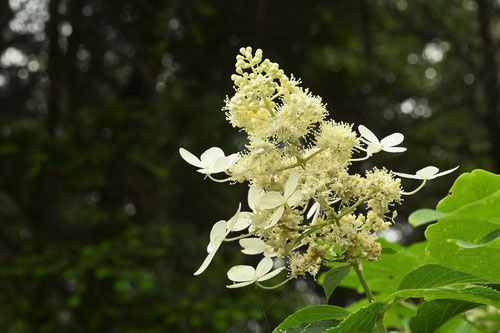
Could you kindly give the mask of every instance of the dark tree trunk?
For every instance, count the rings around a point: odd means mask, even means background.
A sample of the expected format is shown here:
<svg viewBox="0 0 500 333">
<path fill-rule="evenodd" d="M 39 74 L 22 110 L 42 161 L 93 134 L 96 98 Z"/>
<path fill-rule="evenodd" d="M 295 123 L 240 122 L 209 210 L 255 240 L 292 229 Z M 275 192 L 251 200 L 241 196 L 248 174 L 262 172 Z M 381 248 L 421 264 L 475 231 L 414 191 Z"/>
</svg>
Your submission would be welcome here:
<svg viewBox="0 0 500 333">
<path fill-rule="evenodd" d="M 59 47 L 59 36 L 58 29 L 60 20 L 58 12 L 59 0 L 51 0 L 49 4 L 49 12 L 50 18 L 47 24 L 46 32 L 49 42 L 49 55 L 47 72 L 49 80 L 48 91 L 48 103 L 47 128 L 49 135 L 54 136 L 59 122 L 60 114 L 61 78 L 60 74 L 61 54 Z"/>
<path fill-rule="evenodd" d="M 482 52 L 483 60 L 482 77 L 484 88 L 484 93 L 486 110 L 485 115 L 486 127 L 488 128 L 492 154 L 496 167 L 496 171 L 500 171 L 500 87 L 498 78 L 499 70 L 496 60 L 496 53 L 495 44 L 491 30 L 491 16 L 493 12 L 493 7 L 490 0 L 477 0 L 478 8 L 478 16 L 480 35 L 482 42 Z"/>
</svg>

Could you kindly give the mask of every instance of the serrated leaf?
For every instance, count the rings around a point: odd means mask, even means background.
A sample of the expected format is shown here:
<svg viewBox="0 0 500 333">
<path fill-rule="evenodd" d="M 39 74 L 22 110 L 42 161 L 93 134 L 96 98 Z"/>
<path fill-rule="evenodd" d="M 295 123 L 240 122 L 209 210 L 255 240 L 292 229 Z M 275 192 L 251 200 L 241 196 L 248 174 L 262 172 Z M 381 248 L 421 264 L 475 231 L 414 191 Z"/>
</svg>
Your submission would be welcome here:
<svg viewBox="0 0 500 333">
<path fill-rule="evenodd" d="M 348 316 L 350 312 L 340 307 L 329 305 L 317 305 L 304 308 L 287 317 L 273 332 L 283 332 L 289 329 L 300 327 L 299 326 L 304 323 L 309 323 L 326 319 L 330 319 L 341 320 Z"/>
<path fill-rule="evenodd" d="M 435 300 L 422 303 L 418 308 L 416 316 L 411 319 L 410 326 L 412 332 L 425 333 L 432 333 L 447 321 L 457 315 L 481 305 L 481 304 L 470 302 L 455 300 L 444 300 Z"/>
<path fill-rule="evenodd" d="M 397 290 L 410 289 L 423 289 L 440 287 L 466 283 L 487 283 L 488 281 L 482 278 L 466 273 L 461 272 L 436 264 L 428 264 L 417 268 L 406 275 L 404 277 L 398 285 Z"/>
<path fill-rule="evenodd" d="M 497 230 L 500 222 L 500 176 L 481 170 L 475 170 L 470 173 L 466 173 L 459 176 L 450 190 L 452 194 L 448 196 L 439 203 L 436 210 L 450 215 L 439 219 L 438 223 L 429 226 L 425 233 L 429 243 L 426 251 L 437 263 L 450 268 L 473 274 L 493 282 L 500 282 L 500 251 L 496 248 L 491 246 L 475 247 L 463 247 L 448 241 L 452 239 L 470 243 L 477 244 L 486 236 Z"/>
<path fill-rule="evenodd" d="M 349 273 L 351 266 L 349 265 L 343 265 L 332 268 L 324 275 L 323 283 L 323 287 L 327 300 L 329 299 L 335 289 L 339 284 Z"/>
<path fill-rule="evenodd" d="M 385 298 L 383 302 L 389 302 L 397 298 L 424 298 L 425 300 L 444 299 L 452 299 L 491 305 L 500 308 L 500 292 L 486 287 L 472 287 L 470 288 L 462 289 L 460 290 L 439 288 L 431 289 L 408 289 L 396 291 Z"/>
<path fill-rule="evenodd" d="M 384 307 L 386 303 L 379 302 L 375 302 L 366 307 L 363 308 L 352 314 L 344 320 L 336 327 L 330 329 L 325 332 L 329 333 L 371 333 L 380 313 Z"/>
</svg>

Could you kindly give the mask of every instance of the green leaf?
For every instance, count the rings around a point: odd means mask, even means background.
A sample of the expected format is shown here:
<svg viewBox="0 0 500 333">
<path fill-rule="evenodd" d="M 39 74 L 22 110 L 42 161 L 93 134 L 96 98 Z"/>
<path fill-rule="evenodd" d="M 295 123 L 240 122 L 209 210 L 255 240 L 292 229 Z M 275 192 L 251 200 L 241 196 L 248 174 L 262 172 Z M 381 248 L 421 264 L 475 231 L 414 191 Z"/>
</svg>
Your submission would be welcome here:
<svg viewBox="0 0 500 333">
<path fill-rule="evenodd" d="M 458 314 L 459 314 L 481 305 L 477 303 L 455 300 L 444 300 L 436 300 L 425 302 L 419 306 L 416 316 L 411 319 L 410 326 L 412 332 L 425 333 L 434 333 L 437 328 L 444 324 L 444 323 Z"/>
<path fill-rule="evenodd" d="M 466 173 L 459 176 L 450 190 L 451 194 L 442 200 L 438 205 L 436 210 L 449 215 L 439 219 L 438 223 L 429 226 L 425 233 L 429 243 L 426 251 L 437 263 L 450 268 L 469 273 L 496 283 L 500 282 L 500 251 L 495 247 L 497 240 L 488 246 L 464 246 L 468 243 L 477 244 L 497 230 L 500 219 L 500 176 L 481 170 L 475 170 L 470 173 Z M 447 240 L 461 240 L 459 243 Z"/>
<path fill-rule="evenodd" d="M 349 265 L 342 265 L 333 268 L 328 271 L 325 275 L 323 281 L 323 287 L 327 300 L 329 299 L 332 294 L 334 290 L 339 284 L 349 273 L 351 266 Z"/>
<path fill-rule="evenodd" d="M 382 254 L 394 254 L 399 252 L 404 249 L 403 248 L 402 246 L 396 243 L 393 243 L 386 240 L 382 238 L 380 238 L 376 241 L 382 245 Z"/>
<path fill-rule="evenodd" d="M 432 289 L 409 289 L 396 291 L 385 298 L 383 302 L 389 302 L 397 298 L 424 298 L 425 300 L 444 299 L 453 299 L 491 305 L 500 308 L 500 292 L 486 287 L 473 287 L 459 290 L 451 289 L 440 289 L 436 288 Z"/>
<path fill-rule="evenodd" d="M 428 264 L 417 268 L 406 275 L 399 284 L 397 290 L 410 289 L 421 289 L 441 287 L 464 283 L 487 283 L 488 281 L 470 274 L 461 272 L 436 264 Z"/>
<path fill-rule="evenodd" d="M 290 329 L 295 328 L 304 323 L 309 323 L 326 319 L 342 320 L 350 314 L 350 312 L 340 307 L 328 305 L 317 305 L 304 308 L 296 312 L 285 319 L 273 332 L 281 332 L 286 331 Z"/>
<path fill-rule="evenodd" d="M 448 242 L 453 243 L 463 248 L 474 248 L 483 247 L 500 248 L 500 229 L 493 232 L 486 236 L 481 240 L 480 239 L 479 244 L 475 243 L 468 242 L 466 241 L 453 239 L 449 239 Z"/>
<path fill-rule="evenodd" d="M 408 219 L 410 224 L 415 227 L 426 224 L 430 222 L 434 221 L 442 217 L 448 215 L 443 213 L 435 211 L 435 210 L 425 208 L 427 209 L 420 209 L 416 211 L 411 214 L 410 215 Z"/>
<path fill-rule="evenodd" d="M 367 306 L 352 314 L 344 320 L 336 327 L 330 329 L 325 332 L 329 333 L 371 333 L 380 313 L 385 305 L 385 303 L 380 302 L 376 302 Z"/>
</svg>

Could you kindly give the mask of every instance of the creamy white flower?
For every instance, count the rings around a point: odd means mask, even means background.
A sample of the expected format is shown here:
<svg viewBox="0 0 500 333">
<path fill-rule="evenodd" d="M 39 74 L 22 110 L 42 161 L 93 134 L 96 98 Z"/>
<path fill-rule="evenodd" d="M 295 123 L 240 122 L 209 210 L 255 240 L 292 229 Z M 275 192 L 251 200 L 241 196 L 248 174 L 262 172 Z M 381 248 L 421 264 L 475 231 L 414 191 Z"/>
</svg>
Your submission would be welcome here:
<svg viewBox="0 0 500 333">
<path fill-rule="evenodd" d="M 243 265 L 233 266 L 227 273 L 228 278 L 235 283 L 231 285 L 225 286 L 228 288 L 237 288 L 246 286 L 254 283 L 268 280 L 272 278 L 281 272 L 285 268 L 282 267 L 272 271 L 271 270 L 273 267 L 273 260 L 268 257 L 264 257 L 259 263 L 255 269 L 251 266 Z"/>
<path fill-rule="evenodd" d="M 320 211 L 321 205 L 316 201 L 314 201 L 314 203 L 310 208 L 307 214 L 307 219 L 309 219 L 318 212 Z"/>
<path fill-rule="evenodd" d="M 258 208 L 265 209 L 273 209 L 277 208 L 271 217 L 269 223 L 266 227 L 269 228 L 275 225 L 279 221 L 283 214 L 285 209 L 285 205 L 294 206 L 300 199 L 300 191 L 296 191 L 300 175 L 298 171 L 294 170 L 290 175 L 285 185 L 284 195 L 278 192 L 272 191 L 268 192 L 261 196 L 258 202 Z"/>
<path fill-rule="evenodd" d="M 248 255 L 253 255 L 263 253 L 267 257 L 273 257 L 277 256 L 277 254 L 272 247 L 268 245 L 260 238 L 253 237 L 251 238 L 239 239 L 239 243 L 242 248 L 241 252 Z"/>
<path fill-rule="evenodd" d="M 185 149 L 180 147 L 179 152 L 182 158 L 188 163 L 192 165 L 201 168 L 196 171 L 204 174 L 208 174 L 217 173 L 225 171 L 230 168 L 233 164 L 237 162 L 240 157 L 239 153 L 232 154 L 226 157 L 224 153 L 220 148 L 216 147 L 212 147 L 204 152 L 199 158 L 194 155 Z"/>
<path fill-rule="evenodd" d="M 430 180 L 450 173 L 456 170 L 459 166 L 456 167 L 439 173 L 438 174 L 439 170 L 437 167 L 432 166 L 428 166 L 428 167 L 423 168 L 416 172 L 416 174 L 408 174 L 404 173 L 394 172 L 391 171 L 394 175 L 405 178 L 417 179 L 424 180 Z"/>
<path fill-rule="evenodd" d="M 241 204 L 240 204 L 236 213 L 232 218 L 228 221 L 221 220 L 214 224 L 210 233 L 210 241 L 207 247 L 208 254 L 204 261 L 198 270 L 193 275 L 198 275 L 202 273 L 208 266 L 212 260 L 215 254 L 227 235 L 232 231 L 238 231 L 234 229 L 240 218 L 240 214 Z"/>
<path fill-rule="evenodd" d="M 367 150 L 368 156 L 378 152 L 382 150 L 384 151 L 393 153 L 406 151 L 407 149 L 403 147 L 395 147 L 404 141 L 404 135 L 400 133 L 394 133 L 386 137 L 381 140 L 378 139 L 375 134 L 366 127 L 362 125 L 358 125 L 358 130 L 361 135 L 361 140 L 367 144 Z"/>
</svg>

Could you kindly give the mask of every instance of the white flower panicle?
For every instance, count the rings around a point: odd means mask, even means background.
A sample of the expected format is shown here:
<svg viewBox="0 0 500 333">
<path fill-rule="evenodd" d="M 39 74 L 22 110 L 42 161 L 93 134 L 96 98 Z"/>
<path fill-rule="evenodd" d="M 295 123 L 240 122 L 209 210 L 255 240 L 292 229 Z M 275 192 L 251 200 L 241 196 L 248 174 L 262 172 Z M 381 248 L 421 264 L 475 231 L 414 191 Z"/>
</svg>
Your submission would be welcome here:
<svg viewBox="0 0 500 333">
<path fill-rule="evenodd" d="M 254 284 L 267 289 L 276 287 L 297 276 L 308 274 L 315 276 L 322 265 L 332 262 L 355 263 L 358 259 L 377 260 L 382 252 L 376 236 L 389 227 L 397 213 L 393 206 L 401 201 L 401 196 L 416 193 L 428 180 L 453 172 L 456 168 L 439 173 L 436 167 L 426 167 L 413 175 L 389 171 L 384 168 L 368 169 L 364 175 L 348 173 L 352 162 L 366 159 L 381 151 L 393 153 L 405 152 L 406 148 L 398 146 L 403 142 L 404 134 L 394 133 L 379 140 L 375 134 L 363 125 L 358 125 L 359 137 L 352 129 L 352 125 L 325 119 L 328 113 L 320 98 L 299 87 L 300 81 L 286 76 L 277 64 L 263 58 L 261 49 L 254 52 L 249 47 L 241 49 L 236 61 L 236 73 L 232 77 L 236 94 L 226 100 L 226 117 L 233 126 L 243 129 L 248 134 L 248 143 L 243 152 L 226 156 L 220 148 L 214 147 L 207 150 L 198 158 L 183 148 L 179 151 L 183 159 L 214 181 L 249 182 L 248 211 L 239 211 L 228 221 L 219 221 L 213 226 L 205 260 L 195 274 L 200 274 L 207 268 L 216 252 L 224 241 L 238 240 L 244 254 L 265 256 L 255 268 L 243 264 L 229 269 L 228 277 L 233 283 L 227 288 L 236 288 Z M 403 192 L 399 179 L 394 176 L 423 180 L 422 184 L 413 192 Z M 286 268 L 289 277 L 275 286 L 267 286 L 260 283 L 276 276 Z M 288 266 L 272 270 L 274 257 L 286 260 Z M 210 175 L 223 172 L 228 176 L 224 179 L 214 178 Z M 229 232 L 242 232 L 238 236 L 227 238 Z M 352 157 L 363 150 L 366 156 Z"/>
</svg>

